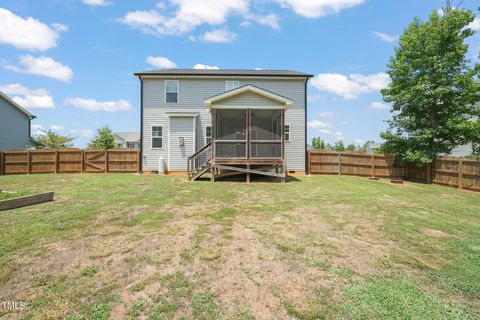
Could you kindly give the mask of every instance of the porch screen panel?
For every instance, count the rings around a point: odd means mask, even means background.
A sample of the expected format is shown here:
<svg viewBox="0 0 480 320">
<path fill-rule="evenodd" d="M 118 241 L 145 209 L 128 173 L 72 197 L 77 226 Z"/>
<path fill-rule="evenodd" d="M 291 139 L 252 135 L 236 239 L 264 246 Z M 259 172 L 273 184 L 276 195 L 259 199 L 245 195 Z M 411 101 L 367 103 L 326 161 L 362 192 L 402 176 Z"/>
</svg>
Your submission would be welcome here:
<svg viewBox="0 0 480 320">
<path fill-rule="evenodd" d="M 216 110 L 216 126 L 215 153 L 217 158 L 246 158 L 246 110 L 226 109 L 225 110 Z"/>
<path fill-rule="evenodd" d="M 282 138 L 281 110 L 251 110 L 251 125 L 250 134 L 251 146 L 250 153 L 252 158 L 281 158 Z"/>
</svg>

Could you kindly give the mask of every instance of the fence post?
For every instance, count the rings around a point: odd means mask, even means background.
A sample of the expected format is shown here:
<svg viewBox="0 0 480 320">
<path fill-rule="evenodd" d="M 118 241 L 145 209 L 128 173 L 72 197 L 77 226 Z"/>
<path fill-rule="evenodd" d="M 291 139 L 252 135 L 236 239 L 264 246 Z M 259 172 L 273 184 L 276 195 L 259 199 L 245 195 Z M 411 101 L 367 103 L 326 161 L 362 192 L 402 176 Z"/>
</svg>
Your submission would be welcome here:
<svg viewBox="0 0 480 320">
<path fill-rule="evenodd" d="M 55 174 L 58 174 L 59 161 L 58 156 L 58 150 L 55 150 Z"/>
<path fill-rule="evenodd" d="M 307 175 L 310 175 L 311 173 L 311 151 L 307 151 L 308 153 L 308 160 Z"/>
<path fill-rule="evenodd" d="M 341 173 L 342 169 L 341 160 L 341 154 L 339 151 L 338 156 L 338 175 L 339 175 L 343 174 Z"/>
<path fill-rule="evenodd" d="M 84 169 L 85 166 L 84 165 L 85 159 L 84 161 L 85 155 L 84 149 L 82 149 L 80 153 L 81 170 L 81 173 L 84 173 L 85 170 Z"/>
<path fill-rule="evenodd" d="M 27 150 L 27 173 L 30 174 L 31 172 L 31 165 L 30 150 Z"/>
<path fill-rule="evenodd" d="M 4 156 L 2 151 L 0 151 L 0 175 L 3 175 L 4 173 Z"/>
<path fill-rule="evenodd" d="M 375 178 L 375 156 L 372 152 L 371 158 L 372 162 L 371 163 L 372 174 L 372 178 Z"/>
<path fill-rule="evenodd" d="M 427 184 L 430 184 L 431 182 L 431 163 L 428 163 L 426 168 L 427 170 Z"/>
<path fill-rule="evenodd" d="M 105 171 L 103 172 L 108 173 L 108 149 L 105 149 Z"/>
<path fill-rule="evenodd" d="M 463 189 L 463 160 L 461 159 L 459 159 L 458 170 L 458 187 L 459 189 Z"/>
<path fill-rule="evenodd" d="M 137 173 L 140 173 L 141 171 L 140 167 L 141 167 L 140 151 L 139 149 L 137 152 Z"/>
</svg>

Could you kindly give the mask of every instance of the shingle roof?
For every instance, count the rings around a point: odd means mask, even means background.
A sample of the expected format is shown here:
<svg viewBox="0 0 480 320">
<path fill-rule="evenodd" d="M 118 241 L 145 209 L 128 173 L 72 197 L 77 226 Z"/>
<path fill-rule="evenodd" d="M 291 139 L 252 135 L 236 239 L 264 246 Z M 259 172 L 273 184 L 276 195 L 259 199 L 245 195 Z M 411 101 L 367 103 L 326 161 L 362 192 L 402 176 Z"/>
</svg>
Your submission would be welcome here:
<svg viewBox="0 0 480 320">
<path fill-rule="evenodd" d="M 27 117 L 27 118 L 32 119 L 36 118 L 36 116 L 32 114 L 28 111 L 22 107 L 17 103 L 14 101 L 9 97 L 0 91 L 0 98 L 2 98 L 8 103 L 17 109 Z"/>
<path fill-rule="evenodd" d="M 313 77 L 313 75 L 291 70 L 259 70 L 237 69 L 162 69 L 158 70 L 154 70 L 134 73 L 135 76 L 149 75 L 175 75 L 179 76 L 183 75 L 190 76 L 251 76 L 284 77 Z"/>
<path fill-rule="evenodd" d="M 113 134 L 126 141 L 131 142 L 135 142 L 140 140 L 140 133 L 138 132 L 116 132 Z"/>
</svg>

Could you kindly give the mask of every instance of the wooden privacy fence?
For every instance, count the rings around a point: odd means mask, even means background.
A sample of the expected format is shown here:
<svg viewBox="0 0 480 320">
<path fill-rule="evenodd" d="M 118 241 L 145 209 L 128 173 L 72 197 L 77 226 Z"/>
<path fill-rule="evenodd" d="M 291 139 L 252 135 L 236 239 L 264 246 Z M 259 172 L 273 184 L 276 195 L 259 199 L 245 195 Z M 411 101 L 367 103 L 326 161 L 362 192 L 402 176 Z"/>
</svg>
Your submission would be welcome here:
<svg viewBox="0 0 480 320">
<path fill-rule="evenodd" d="M 124 149 L 95 150 L 93 149 L 42 149 L 40 150 L 12 150 L 0 152 L 0 174 L 23 174 L 46 173 L 96 173 L 119 172 L 139 172 L 140 168 L 140 150 Z"/>
<path fill-rule="evenodd" d="M 433 164 L 420 168 L 416 166 L 407 164 L 402 160 L 393 155 L 354 153 L 340 153 L 332 151 L 310 151 L 308 154 L 309 174 L 326 174 L 349 175 L 398 179 L 405 179 L 456 187 L 462 189 L 466 189 L 480 191 L 480 160 L 467 158 L 452 158 L 442 157 L 437 159 Z"/>
</svg>

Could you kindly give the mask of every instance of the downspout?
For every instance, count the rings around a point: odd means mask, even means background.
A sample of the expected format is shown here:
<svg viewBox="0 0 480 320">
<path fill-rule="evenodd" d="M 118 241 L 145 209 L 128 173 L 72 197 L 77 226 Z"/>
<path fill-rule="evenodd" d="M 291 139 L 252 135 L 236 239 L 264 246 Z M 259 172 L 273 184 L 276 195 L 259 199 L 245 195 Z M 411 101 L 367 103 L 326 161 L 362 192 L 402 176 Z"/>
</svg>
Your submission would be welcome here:
<svg viewBox="0 0 480 320">
<path fill-rule="evenodd" d="M 309 166 L 308 159 L 308 152 L 307 125 L 308 118 L 307 101 L 307 89 L 308 77 L 306 77 L 305 80 L 304 98 L 305 108 L 305 174 L 307 175 L 309 170 L 308 169 L 308 164 Z"/>
<path fill-rule="evenodd" d="M 140 160 L 139 158 L 140 164 L 140 173 L 143 173 L 143 119 L 143 80 L 141 76 L 139 76 L 139 79 L 141 83 L 140 110 L 141 121 L 140 128 Z"/>
</svg>

